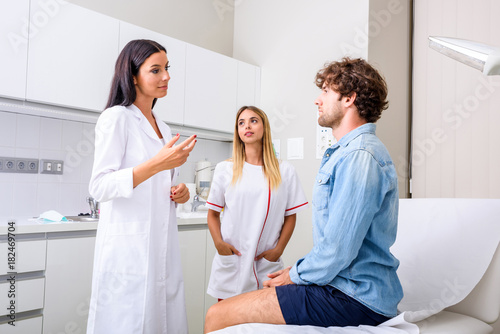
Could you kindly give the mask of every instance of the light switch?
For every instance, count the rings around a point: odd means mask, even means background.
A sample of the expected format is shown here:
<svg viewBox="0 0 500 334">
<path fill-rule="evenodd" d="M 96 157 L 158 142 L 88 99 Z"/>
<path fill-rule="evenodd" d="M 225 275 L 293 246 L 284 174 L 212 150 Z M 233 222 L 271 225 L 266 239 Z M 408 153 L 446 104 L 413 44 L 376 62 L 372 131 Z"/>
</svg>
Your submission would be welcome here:
<svg viewBox="0 0 500 334">
<path fill-rule="evenodd" d="M 40 162 L 40 173 L 43 174 L 63 174 L 63 166 L 64 162 L 60 160 L 41 159 Z"/>
<path fill-rule="evenodd" d="M 304 138 L 289 138 L 287 141 L 287 159 L 290 160 L 303 159 L 304 157 Z"/>
</svg>

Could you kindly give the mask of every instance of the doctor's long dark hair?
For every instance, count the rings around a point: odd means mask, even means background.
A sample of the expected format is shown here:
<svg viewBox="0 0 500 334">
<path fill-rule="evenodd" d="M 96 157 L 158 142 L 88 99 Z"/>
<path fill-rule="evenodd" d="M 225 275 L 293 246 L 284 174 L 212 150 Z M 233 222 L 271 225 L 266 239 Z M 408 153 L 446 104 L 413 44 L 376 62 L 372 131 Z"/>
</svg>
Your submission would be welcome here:
<svg viewBox="0 0 500 334">
<path fill-rule="evenodd" d="M 166 49 L 156 41 L 140 39 L 142 40 L 132 40 L 124 47 L 117 59 L 115 66 L 115 72 L 112 80 L 110 92 L 106 106 L 106 109 L 117 105 L 126 106 L 130 106 L 135 100 L 137 96 L 134 82 L 134 78 L 138 73 L 140 67 L 145 61 L 149 57 L 153 54 L 162 51 L 166 52 Z M 153 101 L 152 108 L 153 108 L 157 100 L 156 97 Z"/>
</svg>

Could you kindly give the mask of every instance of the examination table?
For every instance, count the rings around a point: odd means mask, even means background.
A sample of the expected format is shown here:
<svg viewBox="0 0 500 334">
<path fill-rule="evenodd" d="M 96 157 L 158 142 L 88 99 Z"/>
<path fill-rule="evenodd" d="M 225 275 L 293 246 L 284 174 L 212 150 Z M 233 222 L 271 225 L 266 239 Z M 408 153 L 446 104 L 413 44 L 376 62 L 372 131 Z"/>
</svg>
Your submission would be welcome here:
<svg viewBox="0 0 500 334">
<path fill-rule="evenodd" d="M 400 199 L 397 240 L 391 250 L 400 261 L 398 272 L 405 295 L 398 307 L 400 315 L 378 326 L 340 327 L 331 327 L 327 328 L 308 326 L 257 324 L 243 324 L 212 332 L 219 334 L 273 333 L 350 334 L 366 333 L 379 334 L 480 334 L 493 333 L 493 329 L 490 325 L 498 319 L 500 312 L 500 199 Z"/>
</svg>

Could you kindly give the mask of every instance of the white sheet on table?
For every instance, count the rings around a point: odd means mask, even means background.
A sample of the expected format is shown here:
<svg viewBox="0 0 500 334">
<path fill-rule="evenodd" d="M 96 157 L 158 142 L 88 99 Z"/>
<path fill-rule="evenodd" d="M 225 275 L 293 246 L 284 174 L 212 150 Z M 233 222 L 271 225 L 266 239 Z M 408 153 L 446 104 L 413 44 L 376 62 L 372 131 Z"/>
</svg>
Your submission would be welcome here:
<svg viewBox="0 0 500 334">
<path fill-rule="evenodd" d="M 401 314 L 396 317 L 378 326 L 340 327 L 329 327 L 327 328 L 311 326 L 283 325 L 260 324 L 256 323 L 244 324 L 235 326 L 212 332 L 212 334 L 247 334 L 251 333 L 266 334 L 273 334 L 277 333 L 284 334 L 300 333 L 315 334 L 364 334 L 368 333 L 373 334 L 419 334 L 418 326 L 405 321 L 405 314 Z"/>
<path fill-rule="evenodd" d="M 408 321 L 420 321 L 438 312 L 463 300 L 479 282 L 488 267 L 500 241 L 500 199 L 401 199 L 400 203 L 398 233 L 397 239 L 391 251 L 400 261 L 398 273 L 404 292 L 404 297 L 398 306 L 399 312 L 406 312 Z"/>
</svg>

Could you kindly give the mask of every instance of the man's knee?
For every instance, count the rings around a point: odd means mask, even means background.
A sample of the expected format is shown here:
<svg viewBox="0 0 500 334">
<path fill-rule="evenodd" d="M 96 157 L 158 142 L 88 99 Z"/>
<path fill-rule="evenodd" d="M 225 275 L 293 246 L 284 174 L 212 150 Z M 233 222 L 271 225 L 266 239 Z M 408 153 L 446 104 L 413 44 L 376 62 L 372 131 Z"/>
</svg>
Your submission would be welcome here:
<svg viewBox="0 0 500 334">
<path fill-rule="evenodd" d="M 208 310 L 205 317 L 205 328 L 207 328 L 207 325 L 211 325 L 213 321 L 216 317 L 217 311 L 218 313 L 217 306 L 219 304 L 215 303 L 217 304 L 212 305 Z"/>
</svg>

